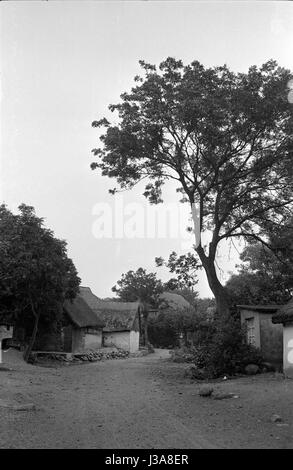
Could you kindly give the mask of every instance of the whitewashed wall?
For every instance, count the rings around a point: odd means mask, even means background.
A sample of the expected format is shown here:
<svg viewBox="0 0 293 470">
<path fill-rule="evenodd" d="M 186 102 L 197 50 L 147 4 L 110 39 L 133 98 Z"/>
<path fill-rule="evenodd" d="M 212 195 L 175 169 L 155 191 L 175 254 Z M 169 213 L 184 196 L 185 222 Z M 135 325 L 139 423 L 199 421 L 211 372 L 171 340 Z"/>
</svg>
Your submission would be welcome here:
<svg viewBox="0 0 293 470">
<path fill-rule="evenodd" d="M 138 351 L 139 349 L 139 332 L 137 331 L 131 331 L 130 334 L 130 347 L 129 351 L 132 353 L 134 353 Z"/>
<path fill-rule="evenodd" d="M 8 327 L 5 325 L 0 325 L 0 342 L 3 339 L 8 338 L 12 338 L 13 334 L 13 328 L 12 326 Z"/>
<path fill-rule="evenodd" d="M 84 348 L 87 349 L 94 349 L 92 350 L 98 349 L 102 347 L 102 332 L 100 331 L 95 334 L 87 333 L 85 333 L 84 342 Z"/>
<path fill-rule="evenodd" d="M 129 351 L 130 349 L 130 332 L 128 331 L 124 331 L 120 332 L 103 332 L 104 342 L 104 346 L 110 346 L 108 347 L 115 346 L 124 350 Z"/>
<path fill-rule="evenodd" d="M 293 324 L 288 324 L 290 325 L 284 325 L 283 334 L 283 355 L 284 353 L 283 360 L 283 364 L 284 372 L 288 377 L 293 378 Z"/>
</svg>

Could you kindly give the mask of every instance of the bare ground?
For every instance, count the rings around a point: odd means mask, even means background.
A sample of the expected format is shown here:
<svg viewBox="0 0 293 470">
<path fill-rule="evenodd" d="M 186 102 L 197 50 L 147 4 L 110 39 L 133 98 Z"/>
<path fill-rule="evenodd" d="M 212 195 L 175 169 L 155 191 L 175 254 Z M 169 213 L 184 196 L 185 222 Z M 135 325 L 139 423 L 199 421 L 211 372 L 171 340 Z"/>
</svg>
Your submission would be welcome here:
<svg viewBox="0 0 293 470">
<path fill-rule="evenodd" d="M 293 448 L 293 380 L 284 380 L 280 374 L 266 374 L 211 383 L 216 392 L 232 392 L 240 397 L 221 400 L 199 397 L 198 392 L 202 384 L 188 379 L 183 375 L 187 365 L 170 363 L 168 351 L 158 350 L 154 353 L 144 357 L 103 361 L 94 363 L 49 368 L 24 364 L 16 352 L 6 353 L 4 366 L 11 367 L 10 371 L 0 370 L 0 448 L 42 448 L 153 449 L 168 448 L 172 449 L 251 448 Z M 15 404 L 35 404 L 35 409 L 27 410 L 16 409 Z M 282 423 L 270 422 L 273 414 L 282 416 Z"/>
</svg>

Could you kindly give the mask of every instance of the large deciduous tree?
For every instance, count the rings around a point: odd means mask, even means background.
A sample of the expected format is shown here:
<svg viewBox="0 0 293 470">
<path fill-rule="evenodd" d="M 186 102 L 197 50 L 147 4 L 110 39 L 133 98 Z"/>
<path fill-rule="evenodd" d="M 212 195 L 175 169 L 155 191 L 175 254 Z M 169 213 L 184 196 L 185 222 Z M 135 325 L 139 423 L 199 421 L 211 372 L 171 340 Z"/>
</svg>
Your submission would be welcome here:
<svg viewBox="0 0 293 470">
<path fill-rule="evenodd" d="M 0 205 L 0 301 L 1 305 L 0 314 L 12 318 L 16 324 L 22 323 L 29 334 L 30 340 L 24 357 L 27 360 L 34 345 L 40 325 L 48 329 L 53 322 L 62 318 L 62 306 L 65 299 L 72 299 L 76 296 L 80 280 L 72 260 L 67 255 L 66 242 L 55 238 L 53 232 L 45 227 L 43 219 L 36 216 L 33 207 L 22 204 L 19 208 L 19 214 L 14 214 L 4 205 Z"/>
<path fill-rule="evenodd" d="M 183 193 L 183 200 L 192 205 L 198 203 L 200 210 L 199 222 L 201 231 L 210 230 L 213 236 L 207 247 L 200 243 L 195 248 L 205 270 L 210 287 L 214 294 L 219 312 L 224 315 L 229 312 L 230 300 L 227 292 L 218 279 L 215 263 L 218 245 L 222 240 L 241 236 L 249 240 L 254 239 L 266 243 L 262 223 L 266 220 L 281 224 L 292 208 L 292 146 L 293 110 L 287 98 L 290 71 L 280 67 L 272 60 L 259 67 L 253 66 L 245 73 L 233 73 L 226 65 L 207 69 L 197 61 L 185 66 L 180 59 L 168 58 L 157 67 L 140 61 L 144 75 L 135 77 L 136 85 L 128 92 L 122 94 L 120 103 L 108 106 L 110 110 L 118 113 L 118 123 L 111 125 L 106 118 L 92 122 L 93 127 L 104 127 L 105 131 L 100 137 L 102 145 L 92 151 L 99 161 L 92 162 L 92 169 L 99 168 L 103 174 L 117 179 L 120 189 L 131 188 L 142 180 L 148 180 L 143 193 L 151 203 L 162 202 L 162 186 L 166 180 L 175 180 L 179 185 L 178 190 Z"/>
</svg>

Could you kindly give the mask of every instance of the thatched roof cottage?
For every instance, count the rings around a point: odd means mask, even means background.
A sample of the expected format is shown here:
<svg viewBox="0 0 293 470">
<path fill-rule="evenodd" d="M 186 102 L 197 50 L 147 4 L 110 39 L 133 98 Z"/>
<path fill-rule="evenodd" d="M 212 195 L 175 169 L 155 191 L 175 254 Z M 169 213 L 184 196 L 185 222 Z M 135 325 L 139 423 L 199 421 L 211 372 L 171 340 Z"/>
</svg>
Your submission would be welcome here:
<svg viewBox="0 0 293 470">
<path fill-rule="evenodd" d="M 103 346 L 115 346 L 131 352 L 136 352 L 139 348 L 140 324 L 140 302 L 131 302 L 109 301 L 100 299 L 92 293 L 91 289 L 87 287 L 80 287 L 80 294 L 87 304 L 93 310 L 96 315 L 104 324 L 103 333 Z"/>
<path fill-rule="evenodd" d="M 72 301 L 66 300 L 63 305 L 64 315 L 64 325 L 62 329 L 62 336 L 63 350 L 67 352 L 81 352 L 88 349 L 98 349 L 102 347 L 102 331 L 104 324 L 102 321 L 87 304 L 80 294 Z"/>
</svg>

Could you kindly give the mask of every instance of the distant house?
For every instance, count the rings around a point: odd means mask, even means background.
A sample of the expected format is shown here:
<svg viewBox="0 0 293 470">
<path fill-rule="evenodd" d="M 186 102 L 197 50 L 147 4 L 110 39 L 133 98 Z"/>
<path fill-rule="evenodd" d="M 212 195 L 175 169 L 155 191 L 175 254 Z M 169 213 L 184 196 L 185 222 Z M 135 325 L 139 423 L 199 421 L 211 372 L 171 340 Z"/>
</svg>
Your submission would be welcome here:
<svg viewBox="0 0 293 470">
<path fill-rule="evenodd" d="M 283 338 L 283 371 L 287 377 L 293 378 L 293 298 L 289 303 L 279 308 L 275 315 L 274 314 L 272 319 L 273 323 L 282 328 Z"/>
<path fill-rule="evenodd" d="M 283 349 L 282 326 L 273 323 L 272 318 L 280 307 L 277 305 L 269 305 L 265 306 L 257 305 L 237 305 L 238 310 L 241 318 L 241 324 L 245 327 L 247 343 L 252 345 L 260 349 L 262 355 L 266 361 L 276 364 L 282 364 Z"/>
<path fill-rule="evenodd" d="M 158 312 L 159 311 L 163 309 L 171 309 L 174 311 L 181 311 L 185 309 L 191 308 L 191 306 L 189 302 L 181 295 L 176 293 L 170 292 L 163 292 L 159 297 L 160 303 Z"/>
<path fill-rule="evenodd" d="M 182 296 L 176 293 L 170 292 L 164 292 L 159 295 L 159 304 L 157 308 L 154 308 L 149 305 L 147 307 L 149 314 L 149 318 L 155 318 L 161 313 L 182 311 L 191 307 L 190 303 Z"/>
<path fill-rule="evenodd" d="M 60 352 L 66 352 L 70 353 L 81 352 L 87 349 L 97 349 L 101 348 L 102 342 L 102 333 L 103 323 L 83 299 L 79 293 L 73 300 L 65 300 L 58 313 L 58 321 L 54 320 L 51 324 L 45 324 L 39 325 L 37 336 L 33 348 L 34 351 L 40 351 L 45 352 L 49 351 Z M 15 333 L 14 340 L 20 342 L 22 349 L 27 344 L 30 338 L 30 334 L 26 332 L 23 325 L 15 329 Z"/>
<path fill-rule="evenodd" d="M 91 289 L 87 287 L 80 287 L 80 294 L 89 307 L 93 310 L 97 317 L 104 323 L 103 334 L 103 346 L 115 346 L 131 352 L 132 353 L 138 351 L 139 347 L 140 331 L 140 312 L 141 306 L 139 302 L 131 302 L 109 301 L 100 299 L 92 293 Z"/>
<path fill-rule="evenodd" d="M 100 306 L 99 313 L 105 324 L 103 331 L 103 342 L 104 346 L 115 346 L 126 350 L 132 353 L 139 351 L 140 328 L 139 323 L 139 302 L 107 302 L 107 305 Z"/>
<path fill-rule="evenodd" d="M 159 297 L 160 302 L 158 310 L 158 314 L 163 312 L 168 315 L 168 314 L 184 312 L 185 311 L 192 310 L 192 306 L 182 295 L 172 292 L 163 292 Z M 180 332 L 179 333 L 179 341 L 181 345 L 185 345 L 193 343 L 193 338 L 194 332 L 191 330 L 185 330 Z"/>
<path fill-rule="evenodd" d="M 98 349 L 102 347 L 102 331 L 104 324 L 101 320 L 88 305 L 84 300 L 80 294 L 72 301 L 66 300 L 63 305 L 64 315 L 64 324 L 62 330 L 62 337 L 63 351 L 68 352 L 81 352 L 88 349 Z"/>
</svg>

